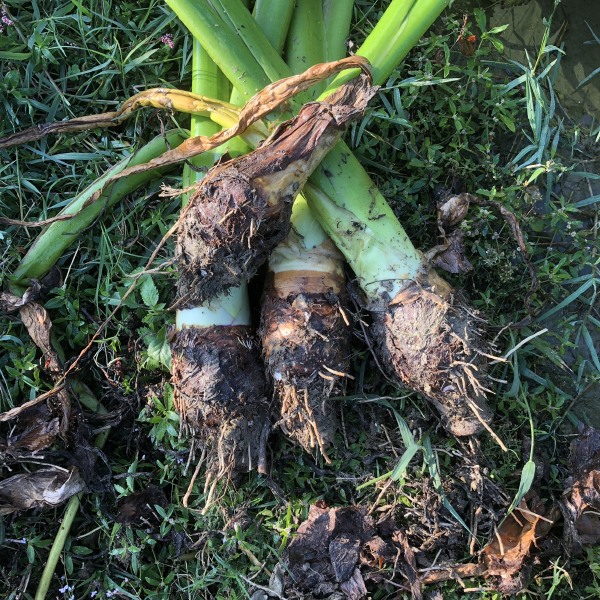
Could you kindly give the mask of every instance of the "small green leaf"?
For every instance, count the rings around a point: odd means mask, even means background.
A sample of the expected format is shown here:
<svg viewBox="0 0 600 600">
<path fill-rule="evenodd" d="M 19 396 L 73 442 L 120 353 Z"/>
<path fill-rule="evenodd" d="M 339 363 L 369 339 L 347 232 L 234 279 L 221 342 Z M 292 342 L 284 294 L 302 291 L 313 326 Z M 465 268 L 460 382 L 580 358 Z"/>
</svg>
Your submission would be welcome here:
<svg viewBox="0 0 600 600">
<path fill-rule="evenodd" d="M 519 487 L 517 493 L 510 506 L 507 512 L 507 517 L 518 506 L 523 498 L 530 489 L 535 476 L 536 466 L 534 461 L 528 460 L 522 471 Z"/>
<path fill-rule="evenodd" d="M 510 26 L 507 24 L 503 25 L 494 27 L 487 32 L 489 34 L 497 34 L 503 32 Z"/>
<path fill-rule="evenodd" d="M 481 32 L 484 33 L 486 30 L 486 26 L 487 18 L 485 12 L 480 8 L 475 8 L 473 12 L 478 26 Z"/>
<path fill-rule="evenodd" d="M 156 361 L 160 364 L 164 365 L 167 369 L 171 369 L 171 351 L 167 339 L 166 330 L 163 326 L 156 335 L 149 336 L 148 341 L 148 357 L 151 359 Z"/>
<path fill-rule="evenodd" d="M 489 37 L 490 41 L 499 53 L 503 53 L 504 51 L 504 45 L 499 39 L 495 38 L 490 38 Z"/>
<path fill-rule="evenodd" d="M 24 61 L 29 59 L 31 55 L 30 51 L 22 53 L 20 52 L 0 51 L 0 59 L 10 61 Z"/>
<path fill-rule="evenodd" d="M 152 278 L 150 276 L 144 279 L 141 285 L 140 290 L 142 300 L 147 307 L 151 308 L 155 307 L 158 302 L 159 297 L 157 288 L 154 283 Z"/>
</svg>

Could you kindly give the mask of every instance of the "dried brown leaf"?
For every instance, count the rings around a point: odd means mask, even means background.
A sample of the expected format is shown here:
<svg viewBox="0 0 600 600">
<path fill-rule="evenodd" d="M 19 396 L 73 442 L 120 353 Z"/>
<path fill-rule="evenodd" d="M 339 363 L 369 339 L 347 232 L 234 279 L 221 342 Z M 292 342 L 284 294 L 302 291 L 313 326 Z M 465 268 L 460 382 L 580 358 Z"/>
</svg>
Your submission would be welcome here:
<svg viewBox="0 0 600 600">
<path fill-rule="evenodd" d="M 464 240 L 464 233 L 460 230 L 454 230 L 448 237 L 445 244 L 438 246 L 427 253 L 427 255 L 432 265 L 454 274 L 461 273 L 465 273 L 471 271 L 473 267 L 466 255 Z"/>
<path fill-rule="evenodd" d="M 43 367 L 46 371 L 57 374 L 62 370 L 58 356 L 51 343 L 51 335 L 52 323 L 45 308 L 37 303 L 31 302 L 20 308 L 20 317 L 34 343 L 38 346 L 43 353 L 44 358 Z"/>
<path fill-rule="evenodd" d="M 456 195 L 446 196 L 438 202 L 437 211 L 438 226 L 443 230 L 447 228 L 455 227 L 464 219 L 468 211 L 470 202 L 472 196 L 467 193 L 462 193 Z"/>
<path fill-rule="evenodd" d="M 7 452 L 13 455 L 17 454 L 23 451 L 38 452 L 47 448 L 52 445 L 59 433 L 59 419 L 53 416 L 46 406 L 38 406 L 22 412 L 20 419 L 15 432 L 7 439 Z"/>
<path fill-rule="evenodd" d="M 71 497 L 85 489 L 85 484 L 76 467 L 65 469 L 58 467 L 50 467 L 33 473 L 16 475 L 0 482 L 0 516 L 10 514 L 14 512 L 36 508 L 58 506 Z"/>
<path fill-rule="evenodd" d="M 220 132 L 209 138 L 201 136 L 189 139 L 176 148 L 166 152 L 159 157 L 147 163 L 126 169 L 116 176 L 115 179 L 176 163 L 186 160 L 221 145 L 230 139 L 241 134 L 253 124 L 286 102 L 295 95 L 324 80 L 346 69 L 357 68 L 370 75 L 370 66 L 367 60 L 358 56 L 353 56 L 334 62 L 317 64 L 301 74 L 280 80 L 268 86 L 252 97 L 239 113 L 239 121 L 231 128 Z"/>
<path fill-rule="evenodd" d="M 40 293 L 42 287 L 40 282 L 36 280 L 32 280 L 32 284 L 24 293 L 22 297 L 6 292 L 0 293 L 0 310 L 7 313 L 14 312 L 22 308 L 28 303 L 36 300 Z"/>
<path fill-rule="evenodd" d="M 497 589 L 506 593 L 516 593 L 521 589 L 524 583 L 521 573 L 526 559 L 537 542 L 546 535 L 558 518 L 557 508 L 553 507 L 547 511 L 537 496 L 532 496 L 529 500 L 529 506 L 523 499 L 518 508 L 506 518 L 497 530 L 494 539 L 482 550 L 482 558 L 487 570 L 486 577 L 498 577 L 500 581 Z"/>
</svg>

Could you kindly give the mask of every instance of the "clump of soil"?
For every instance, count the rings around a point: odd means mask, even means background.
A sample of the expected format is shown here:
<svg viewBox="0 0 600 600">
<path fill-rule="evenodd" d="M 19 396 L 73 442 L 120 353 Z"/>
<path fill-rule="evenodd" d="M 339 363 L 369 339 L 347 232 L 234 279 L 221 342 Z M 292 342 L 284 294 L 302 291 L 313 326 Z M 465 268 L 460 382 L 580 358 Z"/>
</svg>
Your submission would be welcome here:
<svg viewBox="0 0 600 600">
<path fill-rule="evenodd" d="M 173 380 L 175 384 L 174 402 L 182 418 L 183 425 L 207 450 L 207 472 L 219 476 L 244 472 L 255 469 L 263 456 L 266 437 L 263 433 L 268 426 L 268 404 L 263 366 L 254 344 L 250 328 L 245 326 L 187 328 L 175 333 L 171 342 Z"/>
<path fill-rule="evenodd" d="M 455 436 L 466 436 L 480 432 L 491 420 L 492 414 L 485 397 L 486 390 L 481 383 L 485 375 L 486 363 L 481 351 L 484 346 L 484 335 L 485 321 L 472 309 L 468 308 L 457 293 L 432 271 L 422 282 L 413 281 L 381 311 L 373 311 L 372 339 L 391 375 L 399 380 L 401 384 L 423 394 L 441 413 L 444 426 Z"/>
<path fill-rule="evenodd" d="M 314 452 L 317 447 L 327 460 L 326 449 L 332 442 L 337 428 L 337 417 L 335 408 L 329 399 L 330 395 L 341 395 L 344 390 L 344 375 L 349 369 L 349 347 L 351 330 L 342 313 L 341 307 L 346 303 L 346 293 L 339 284 L 323 282 L 325 275 L 321 273 L 291 272 L 284 283 L 276 280 L 280 274 L 271 274 L 263 297 L 260 335 L 268 374 L 273 384 L 275 396 L 278 402 L 279 423 L 284 433 L 309 452 Z"/>
</svg>

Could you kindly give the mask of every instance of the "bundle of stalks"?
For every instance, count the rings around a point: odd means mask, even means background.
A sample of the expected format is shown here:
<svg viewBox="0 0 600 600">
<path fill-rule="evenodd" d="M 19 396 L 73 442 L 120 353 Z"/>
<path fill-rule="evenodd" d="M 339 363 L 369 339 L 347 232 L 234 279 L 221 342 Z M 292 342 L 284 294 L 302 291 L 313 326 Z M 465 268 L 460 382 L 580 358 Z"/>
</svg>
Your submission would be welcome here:
<svg viewBox="0 0 600 600">
<path fill-rule="evenodd" d="M 485 399 L 485 348 L 481 348 L 485 323 L 432 268 L 424 254 L 415 249 L 395 216 L 359 162 L 343 143 L 338 143 L 316 169 L 304 191 L 309 206 L 324 229 L 348 261 L 365 295 L 365 304 L 373 316 L 370 338 L 384 369 L 401 384 L 423 394 L 441 412 L 443 425 L 454 435 L 469 435 L 488 429 L 492 414 Z M 192 6 L 185 0 L 169 0 L 169 4 L 197 38 L 206 43 L 208 50 L 226 45 L 232 50 L 227 54 L 215 52 L 213 58 L 238 90 L 248 96 L 267 79 L 287 76 L 291 70 L 268 51 L 269 44 L 238 1 L 230 0 L 212 1 L 210 9 L 202 1 Z M 394 0 L 356 55 L 367 57 L 372 65 L 375 83 L 382 83 L 447 4 L 447 0 Z M 224 16 L 234 14 L 238 28 L 244 31 L 242 42 L 247 48 L 246 53 L 233 46 L 240 42 Z M 321 97 L 325 98 L 354 73 L 348 71 L 338 76 Z M 262 48 L 260 64 L 256 60 L 256 48 Z M 243 79 L 235 75 L 244 72 Z"/>
<path fill-rule="evenodd" d="M 183 215 L 177 243 L 177 257 L 181 272 L 176 295 L 183 325 L 191 309 L 209 303 L 208 312 L 251 277 L 289 231 L 293 200 L 310 176 L 304 191 L 308 207 L 349 263 L 365 296 L 365 304 L 374 318 L 370 336 L 383 368 L 402 384 L 425 395 L 442 415 L 444 424 L 454 435 L 470 435 L 490 426 L 491 413 L 485 399 L 484 322 L 432 268 L 425 255 L 414 248 L 397 219 L 356 158 L 343 143 L 337 143 L 347 123 L 359 117 L 374 91 L 363 76 L 356 85 L 344 85 L 356 72 L 349 69 L 337 77 L 317 102 L 305 105 L 295 118 L 284 123 L 253 153 L 214 167 L 199 185 Z M 293 278 L 281 274 L 293 235 L 273 257 L 269 290 L 274 291 L 263 314 L 275 316 L 276 322 L 309 324 L 303 333 L 287 336 L 297 340 L 292 350 L 282 342 L 283 338 L 263 318 L 264 353 L 281 402 L 283 425 L 303 447 L 324 449 L 332 434 L 327 422 L 331 413 L 318 399 L 326 398 L 327 390 L 309 391 L 316 377 L 345 373 L 343 357 L 310 342 L 308 333 L 320 337 L 331 326 L 340 298 L 337 260 L 330 260 L 331 274 L 307 264 L 301 270 L 322 275 L 301 275 L 296 282 L 311 282 L 308 292 L 295 296 L 288 291 Z M 292 73 L 239 0 L 167 0 L 245 100 L 270 81 L 288 76 Z M 448 0 L 394 0 L 351 64 L 361 68 L 361 55 L 372 63 L 375 83 L 382 83 L 446 4 Z M 173 98 L 211 113 L 212 119 L 231 129 L 216 136 L 193 138 L 145 165 L 128 168 L 110 181 L 186 159 L 240 133 L 248 124 L 246 108 L 240 114 L 240 124 L 230 128 L 234 108 L 186 95 L 185 102 L 169 91 L 158 90 L 158 95 L 136 96 L 123 110 L 92 122 L 111 124 L 139 104 L 170 104 Z M 269 87 L 249 104 L 257 119 L 282 102 L 275 97 L 282 86 Z M 287 352 L 293 360 L 299 358 L 299 343 L 313 348 L 315 354 L 299 369 L 277 369 L 277 363 Z M 299 248 L 316 256 L 321 242 L 311 242 L 294 223 Z M 176 353 L 188 352 L 193 337 L 182 325 L 177 335 L 190 340 L 172 343 Z M 318 78 L 308 75 L 302 85 L 297 78 L 287 85 L 303 91 Z M 313 300 L 315 306 L 329 308 L 311 324 L 312 308 L 306 308 Z M 289 316 L 275 315 L 282 299 L 290 305 Z M 263 393 L 261 386 L 243 391 L 237 398 Z M 194 371 L 180 365 L 179 378 L 189 379 Z M 205 350 L 197 351 L 204 357 L 218 333 L 214 332 Z M 248 326 L 229 317 L 228 327 Z M 191 386 L 189 396 L 198 398 L 200 388 Z M 218 412 L 201 418 L 209 421 L 221 418 Z M 255 460 L 240 460 L 244 468 Z M 231 364 L 242 359 L 231 354 Z"/>
</svg>

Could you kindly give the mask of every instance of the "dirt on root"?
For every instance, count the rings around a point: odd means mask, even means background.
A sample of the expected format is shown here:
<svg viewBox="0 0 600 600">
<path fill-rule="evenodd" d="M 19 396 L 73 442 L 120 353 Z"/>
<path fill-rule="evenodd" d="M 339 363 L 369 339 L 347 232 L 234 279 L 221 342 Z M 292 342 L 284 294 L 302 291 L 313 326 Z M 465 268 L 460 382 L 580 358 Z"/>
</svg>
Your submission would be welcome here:
<svg viewBox="0 0 600 600">
<path fill-rule="evenodd" d="M 491 419 L 492 414 L 485 398 L 486 388 L 486 361 L 481 352 L 486 352 L 484 339 L 485 321 L 472 309 L 467 307 L 459 293 L 453 291 L 438 277 L 439 283 L 431 277 L 422 283 L 413 281 L 381 311 L 372 311 L 373 323 L 371 330 L 372 341 L 390 374 L 403 385 L 421 393 L 432 402 L 441 415 L 444 426 L 455 436 L 464 436 L 481 432 Z"/>
<path fill-rule="evenodd" d="M 327 460 L 326 449 L 333 441 L 337 428 L 337 412 L 329 396 L 342 394 L 345 388 L 344 374 L 349 370 L 349 349 L 351 330 L 340 309 L 340 304 L 344 299 L 336 293 L 307 293 L 291 294 L 284 298 L 277 297 L 273 288 L 268 285 L 263 298 L 261 324 L 259 333 L 263 346 L 263 353 L 269 377 L 273 384 L 275 397 L 278 403 L 279 423 L 284 433 L 309 452 L 314 453 L 317 448 Z"/>
<path fill-rule="evenodd" d="M 263 366 L 249 326 L 189 328 L 176 332 L 171 340 L 172 362 L 172 372 L 175 389 L 174 401 L 184 426 L 200 443 L 206 449 L 207 463 L 207 472 L 217 476 L 230 475 L 256 469 L 264 458 L 264 448 L 269 425 L 268 412 L 269 407 Z"/>
<path fill-rule="evenodd" d="M 180 226 L 176 249 L 180 272 L 191 276 L 192 282 L 185 276 L 178 287 L 178 299 L 187 305 L 195 305 L 208 300 L 251 278 L 273 249 L 288 234 L 293 200 L 321 160 L 339 139 L 348 123 L 360 117 L 376 90 L 370 85 L 367 77 L 361 76 L 357 81 L 342 88 L 325 102 L 309 103 L 303 107 L 297 117 L 280 125 L 264 144 L 249 154 L 215 167 L 209 171 L 194 194 Z"/>
</svg>

